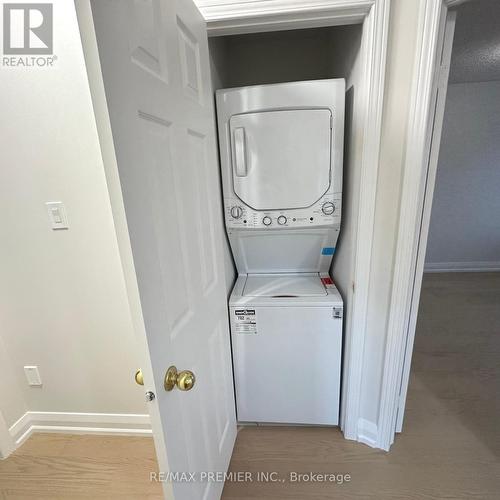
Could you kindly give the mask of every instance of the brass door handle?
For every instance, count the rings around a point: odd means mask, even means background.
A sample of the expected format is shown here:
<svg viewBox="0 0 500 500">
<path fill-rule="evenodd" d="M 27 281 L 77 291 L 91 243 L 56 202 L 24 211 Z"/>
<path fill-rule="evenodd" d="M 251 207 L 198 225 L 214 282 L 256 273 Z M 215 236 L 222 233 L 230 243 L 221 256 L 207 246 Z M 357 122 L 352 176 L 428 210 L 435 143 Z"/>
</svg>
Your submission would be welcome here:
<svg viewBox="0 0 500 500">
<path fill-rule="evenodd" d="M 188 391 L 192 389 L 195 384 L 196 378 L 193 372 L 185 370 L 178 372 L 176 366 L 170 366 L 167 371 L 165 375 L 164 382 L 164 387 L 166 391 L 171 391 L 176 385 L 180 391 Z"/>
<path fill-rule="evenodd" d="M 141 369 L 138 369 L 135 374 L 135 382 L 139 385 L 143 386 L 144 384 L 143 374 Z"/>
</svg>

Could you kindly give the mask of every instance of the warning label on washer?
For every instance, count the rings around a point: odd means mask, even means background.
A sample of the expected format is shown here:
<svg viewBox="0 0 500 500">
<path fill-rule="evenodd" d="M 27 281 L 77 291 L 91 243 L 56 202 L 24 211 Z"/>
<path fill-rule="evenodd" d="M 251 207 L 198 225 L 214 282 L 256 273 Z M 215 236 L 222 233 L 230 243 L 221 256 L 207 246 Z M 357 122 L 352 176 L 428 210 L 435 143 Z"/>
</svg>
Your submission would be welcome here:
<svg viewBox="0 0 500 500">
<path fill-rule="evenodd" d="M 235 327 L 235 333 L 240 334 L 257 334 L 257 329 L 256 314 L 255 309 L 236 309 L 235 312 L 235 319 L 234 323 Z"/>
</svg>

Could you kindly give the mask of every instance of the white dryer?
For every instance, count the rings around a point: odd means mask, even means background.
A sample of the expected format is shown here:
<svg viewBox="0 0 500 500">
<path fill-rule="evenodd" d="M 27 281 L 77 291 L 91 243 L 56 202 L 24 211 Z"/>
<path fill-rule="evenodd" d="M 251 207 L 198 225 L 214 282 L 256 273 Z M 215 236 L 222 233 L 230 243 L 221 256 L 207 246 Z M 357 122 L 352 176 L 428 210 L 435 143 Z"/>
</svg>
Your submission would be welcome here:
<svg viewBox="0 0 500 500">
<path fill-rule="evenodd" d="M 343 79 L 334 79 L 245 87 L 218 91 L 216 97 L 226 228 L 239 275 L 230 299 L 232 343 L 238 417 L 239 421 L 320 424 L 336 425 L 338 421 L 342 332 L 342 300 L 328 274 L 340 230 L 342 195 L 342 171 L 345 83 Z M 321 389 L 312 386 L 321 379 Z"/>
<path fill-rule="evenodd" d="M 238 271 L 245 273 L 280 272 L 314 272 L 318 266 L 327 273 L 340 229 L 342 196 L 342 174 L 345 84 L 344 79 L 334 79 L 256 86 L 219 90 L 216 95 L 224 203 L 226 227 Z M 310 253 L 315 253 L 314 266 L 305 270 L 301 264 Z"/>
</svg>

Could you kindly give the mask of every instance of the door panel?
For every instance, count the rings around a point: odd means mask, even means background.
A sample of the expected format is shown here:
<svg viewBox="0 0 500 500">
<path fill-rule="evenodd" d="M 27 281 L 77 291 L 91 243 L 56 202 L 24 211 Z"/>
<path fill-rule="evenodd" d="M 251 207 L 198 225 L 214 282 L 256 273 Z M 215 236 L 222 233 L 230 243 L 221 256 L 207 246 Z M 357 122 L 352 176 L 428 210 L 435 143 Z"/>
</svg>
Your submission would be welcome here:
<svg viewBox="0 0 500 500">
<path fill-rule="evenodd" d="M 195 37 L 184 24 L 180 18 L 177 18 L 177 27 L 179 38 L 179 54 L 182 72 L 182 83 L 185 94 L 202 104 L 203 89 L 202 85 L 199 44 Z"/>
<path fill-rule="evenodd" d="M 132 10 L 130 18 L 130 52 L 132 61 L 147 71 L 161 79 L 168 81 L 166 64 L 162 56 L 161 47 L 159 43 L 161 39 L 159 35 L 161 28 L 161 20 L 159 8 L 159 4 L 150 0 L 143 1 L 135 1 L 128 5 Z"/>
<path fill-rule="evenodd" d="M 227 471 L 236 433 L 225 281 L 223 274 L 223 224 L 215 142 L 213 100 L 209 83 L 208 50 L 204 20 L 190 0 L 92 0 L 91 4 L 121 186 L 140 297 L 153 380 L 145 380 L 145 389 L 154 391 L 157 397 L 151 404 L 160 417 L 153 431 L 159 457 L 166 456 L 165 463 L 160 463 L 160 469 L 181 472 Z M 223 484 L 197 481 L 193 483 L 172 483 L 174 500 L 219 499 Z M 192 390 L 183 392 L 176 388 L 168 393 L 163 387 L 165 372 L 170 365 L 194 371 L 197 380 Z"/>
<path fill-rule="evenodd" d="M 190 178 L 194 185 L 196 201 L 196 218 L 200 264 L 200 285 L 204 295 L 209 294 L 212 287 L 216 285 L 218 272 L 216 258 L 214 231 L 214 219 L 213 208 L 208 195 L 210 191 L 210 175 L 209 166 L 207 163 L 207 140 L 205 136 L 192 130 L 188 130 L 188 135 L 190 162 Z"/>
</svg>

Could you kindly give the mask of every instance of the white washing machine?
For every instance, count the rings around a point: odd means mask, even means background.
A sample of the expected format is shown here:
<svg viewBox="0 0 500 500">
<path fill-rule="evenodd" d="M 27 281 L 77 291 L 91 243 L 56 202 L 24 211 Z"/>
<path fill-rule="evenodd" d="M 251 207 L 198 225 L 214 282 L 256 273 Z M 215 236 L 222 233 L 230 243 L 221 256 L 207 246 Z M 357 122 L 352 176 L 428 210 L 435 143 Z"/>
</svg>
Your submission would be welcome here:
<svg viewBox="0 0 500 500">
<path fill-rule="evenodd" d="M 321 277 L 317 273 L 239 275 L 230 299 L 231 342 L 232 346 L 238 421 L 245 422 L 332 425 L 338 425 L 339 412 L 343 301 L 328 274 Z"/>
<path fill-rule="evenodd" d="M 247 87 L 217 91 L 216 95 L 226 229 L 239 275 L 230 299 L 232 345 L 238 421 L 334 425 L 338 424 L 343 310 L 342 299 L 328 274 L 340 230 L 342 194 L 342 170 L 345 82 L 341 79 L 334 79 Z"/>
</svg>

